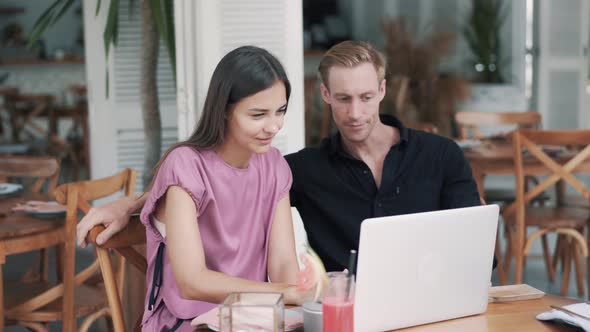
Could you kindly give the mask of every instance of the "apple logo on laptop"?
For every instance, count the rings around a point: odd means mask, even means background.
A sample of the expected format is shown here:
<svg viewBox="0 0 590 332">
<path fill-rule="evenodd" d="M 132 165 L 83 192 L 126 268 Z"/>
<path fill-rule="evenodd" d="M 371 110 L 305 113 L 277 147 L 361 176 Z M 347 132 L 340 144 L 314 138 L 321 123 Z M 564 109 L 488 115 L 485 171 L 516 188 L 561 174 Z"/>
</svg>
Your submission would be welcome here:
<svg viewBox="0 0 590 332">
<path fill-rule="evenodd" d="M 431 288 L 435 288 L 440 286 L 441 275 L 445 267 L 443 255 L 433 252 L 428 252 L 420 257 L 417 267 L 417 280 L 423 285 Z"/>
</svg>

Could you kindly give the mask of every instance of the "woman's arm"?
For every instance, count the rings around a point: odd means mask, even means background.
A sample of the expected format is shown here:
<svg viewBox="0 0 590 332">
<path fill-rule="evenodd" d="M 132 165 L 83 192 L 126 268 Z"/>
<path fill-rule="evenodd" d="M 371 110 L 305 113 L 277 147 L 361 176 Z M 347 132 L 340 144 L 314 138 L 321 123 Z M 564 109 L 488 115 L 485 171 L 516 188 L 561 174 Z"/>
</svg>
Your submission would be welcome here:
<svg viewBox="0 0 590 332">
<path fill-rule="evenodd" d="M 269 277 L 272 282 L 282 282 L 292 284 L 296 284 L 296 276 L 299 269 L 296 256 L 294 233 L 289 195 L 287 195 L 279 201 L 276 207 L 272 224 L 271 229 L 269 247 L 268 271 Z"/>
<path fill-rule="evenodd" d="M 300 304 L 302 300 L 296 290 L 294 284 L 258 282 L 230 276 L 216 271 L 209 270 L 206 265 L 205 255 L 197 222 L 197 209 L 193 200 L 185 190 L 177 186 L 171 186 L 156 208 L 156 218 L 166 224 L 167 248 L 174 276 L 184 298 L 205 301 L 215 303 L 221 303 L 231 292 L 282 292 L 286 303 L 293 304 Z"/>
<path fill-rule="evenodd" d="M 86 237 L 89 231 L 96 225 L 101 225 L 105 226 L 105 230 L 98 235 L 96 240 L 99 245 L 104 243 L 117 233 L 127 225 L 131 214 L 140 210 L 147 199 L 149 192 L 141 194 L 139 197 L 134 196 L 121 198 L 117 200 L 103 205 L 91 208 L 90 210 L 77 225 L 77 242 L 80 247 L 86 247 Z"/>
</svg>

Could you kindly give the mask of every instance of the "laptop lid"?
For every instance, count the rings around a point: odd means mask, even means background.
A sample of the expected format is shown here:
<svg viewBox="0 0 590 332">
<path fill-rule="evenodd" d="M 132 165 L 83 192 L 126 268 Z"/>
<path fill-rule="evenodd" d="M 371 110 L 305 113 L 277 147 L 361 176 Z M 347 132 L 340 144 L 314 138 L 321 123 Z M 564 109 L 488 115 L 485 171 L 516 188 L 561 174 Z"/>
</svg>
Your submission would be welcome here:
<svg viewBox="0 0 590 332">
<path fill-rule="evenodd" d="M 487 306 L 499 212 L 497 204 L 473 207 L 369 219 L 363 221 L 361 227 L 354 310 L 355 331 L 383 331 L 450 319 L 484 312 Z"/>
</svg>

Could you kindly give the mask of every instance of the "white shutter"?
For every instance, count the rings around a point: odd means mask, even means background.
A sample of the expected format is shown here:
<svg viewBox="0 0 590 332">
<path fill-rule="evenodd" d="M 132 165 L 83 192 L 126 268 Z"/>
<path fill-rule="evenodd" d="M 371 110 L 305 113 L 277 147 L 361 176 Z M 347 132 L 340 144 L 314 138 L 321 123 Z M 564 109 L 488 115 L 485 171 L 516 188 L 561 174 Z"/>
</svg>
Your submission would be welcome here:
<svg viewBox="0 0 590 332">
<path fill-rule="evenodd" d="M 292 91 L 285 125 L 272 143 L 284 153 L 298 151 L 304 144 L 303 97 L 303 56 L 302 33 L 302 0 L 203 0 L 199 1 L 185 0 L 177 0 L 175 4 L 177 44 L 177 56 L 178 72 L 177 83 L 179 90 L 178 103 L 180 111 L 178 121 L 179 133 L 182 138 L 188 136 L 193 130 L 203 105 L 212 72 L 223 55 L 235 48 L 244 45 L 253 45 L 265 48 L 275 55 L 285 67 L 292 86 Z"/>
<path fill-rule="evenodd" d="M 590 125 L 588 116 L 589 110 L 586 101 L 585 89 L 587 68 L 588 64 L 583 51 L 588 46 L 588 0 L 572 0 L 564 1 L 540 0 L 536 3 L 538 7 L 539 32 L 538 85 L 538 106 L 543 118 L 544 128 L 586 128 Z"/>
<path fill-rule="evenodd" d="M 115 58 L 114 75 L 114 93 L 117 103 L 123 104 L 140 105 L 140 70 L 142 49 L 141 40 L 141 16 L 140 9 L 141 3 L 135 2 L 133 11 L 130 11 L 129 0 L 121 0 L 119 6 L 119 37 L 117 46 L 114 50 Z M 176 95 L 171 67 L 167 50 L 163 41 L 160 44 L 157 76 L 159 96 L 161 105 L 169 106 L 176 104 Z"/>
<path fill-rule="evenodd" d="M 140 171 L 143 169 L 145 146 L 145 142 L 143 130 L 142 128 L 126 128 L 117 130 L 117 168 L 120 170 L 126 168 L 131 168 Z M 173 144 L 177 142 L 178 138 L 178 133 L 176 127 L 164 127 L 162 130 L 162 138 L 161 151 L 164 152 Z M 141 192 L 146 184 L 143 183 L 143 178 L 139 175 L 143 173 L 139 171 L 136 183 L 136 191 Z"/>
<path fill-rule="evenodd" d="M 95 17 L 96 0 L 83 1 L 84 9 L 87 74 L 89 97 L 89 117 L 91 147 L 92 179 L 109 176 L 126 167 L 132 167 L 139 172 L 138 179 L 142 179 L 143 163 L 143 124 L 141 116 L 140 93 L 140 66 L 141 56 L 140 3 L 136 2 L 133 15 L 129 14 L 129 0 L 120 1 L 119 16 L 119 38 L 117 47 L 112 50 L 108 60 L 108 68 L 110 85 L 108 100 L 105 91 L 105 73 L 107 69 L 102 36 L 110 1 L 102 0 L 100 16 Z M 177 140 L 176 105 L 176 97 L 173 78 L 168 56 L 163 43 L 161 43 L 158 68 L 158 84 L 163 132 L 163 150 Z M 142 184 L 139 180 L 137 188 L 142 191 Z"/>
</svg>

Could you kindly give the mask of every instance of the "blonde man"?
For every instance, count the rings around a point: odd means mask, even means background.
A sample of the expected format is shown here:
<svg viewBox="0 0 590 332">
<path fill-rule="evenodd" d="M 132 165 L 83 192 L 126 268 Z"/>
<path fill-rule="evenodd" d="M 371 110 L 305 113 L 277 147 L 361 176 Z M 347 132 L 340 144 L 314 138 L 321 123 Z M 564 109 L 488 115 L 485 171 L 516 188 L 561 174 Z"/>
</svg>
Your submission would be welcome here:
<svg viewBox="0 0 590 332">
<path fill-rule="evenodd" d="M 349 250 L 358 248 L 361 222 L 367 218 L 480 205 L 479 196 L 470 168 L 459 147 L 450 139 L 407 128 L 395 117 L 379 114 L 379 105 L 386 93 L 386 64 L 384 56 L 369 43 L 357 41 L 345 41 L 334 46 L 326 53 L 319 65 L 320 88 L 323 99 L 331 107 L 333 119 L 338 129 L 337 133 L 326 139 L 317 147 L 307 148 L 286 157 L 292 171 L 294 180 L 291 190 L 291 204 L 297 207 L 305 226 L 310 244 L 318 253 L 329 271 L 342 269 L 346 266 Z"/>
</svg>

